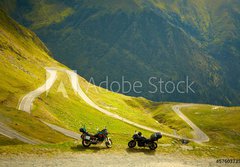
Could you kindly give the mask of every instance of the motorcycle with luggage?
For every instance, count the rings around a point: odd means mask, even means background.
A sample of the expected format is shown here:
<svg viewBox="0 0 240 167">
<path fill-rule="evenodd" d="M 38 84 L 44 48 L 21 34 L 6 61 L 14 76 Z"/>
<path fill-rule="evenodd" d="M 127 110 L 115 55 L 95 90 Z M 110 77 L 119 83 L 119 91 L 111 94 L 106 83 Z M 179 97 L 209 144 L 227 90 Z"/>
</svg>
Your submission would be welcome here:
<svg viewBox="0 0 240 167">
<path fill-rule="evenodd" d="M 153 133 L 149 139 L 148 139 L 141 135 L 143 134 L 140 132 L 134 132 L 136 133 L 132 136 L 133 140 L 129 141 L 128 146 L 130 148 L 134 148 L 137 144 L 140 147 L 149 147 L 149 149 L 154 150 L 157 148 L 157 144 L 156 141 L 158 141 L 161 137 L 162 139 L 162 134 L 159 132 Z"/>
<path fill-rule="evenodd" d="M 82 144 L 84 147 L 88 147 L 93 144 L 93 145 L 102 144 L 104 141 L 107 148 L 111 148 L 112 146 L 112 141 L 108 136 L 108 131 L 105 127 L 103 130 L 99 131 L 94 135 L 87 132 L 86 128 L 84 127 L 85 128 L 80 128 L 80 132 L 82 132 L 81 138 L 82 140 Z"/>
</svg>

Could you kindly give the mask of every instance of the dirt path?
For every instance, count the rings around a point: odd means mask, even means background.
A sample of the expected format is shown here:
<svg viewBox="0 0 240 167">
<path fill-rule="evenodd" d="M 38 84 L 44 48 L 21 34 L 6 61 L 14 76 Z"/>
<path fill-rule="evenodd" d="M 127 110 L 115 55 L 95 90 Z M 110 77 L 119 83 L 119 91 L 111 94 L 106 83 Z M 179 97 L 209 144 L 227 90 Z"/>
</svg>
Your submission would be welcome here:
<svg viewBox="0 0 240 167">
<path fill-rule="evenodd" d="M 212 159 L 198 159 L 181 157 L 161 155 L 148 155 L 141 153 L 135 153 L 113 154 L 72 154 L 67 154 L 48 157 L 43 155 L 44 156 L 23 156 L 25 155 L 6 157 L 0 157 L 0 166 L 8 167 L 17 166 L 22 167 L 39 166 L 57 166 L 80 167 L 78 166 L 85 167 L 103 167 L 101 166 L 108 167 L 126 167 L 124 166 L 133 167 L 194 167 L 196 166 L 201 167 L 216 166 L 216 160 Z"/>
<path fill-rule="evenodd" d="M 41 119 L 42 122 L 54 130 L 59 132 L 65 135 L 66 136 L 73 138 L 78 140 L 82 138 L 79 137 L 82 135 L 75 132 L 65 129 L 56 125 L 51 124 L 43 121 Z"/>
<path fill-rule="evenodd" d="M 183 105 L 178 105 L 172 106 L 172 108 L 176 113 L 179 117 L 180 117 L 193 129 L 196 136 L 195 141 L 197 141 L 201 143 L 202 142 L 207 142 L 209 141 L 209 137 L 197 126 L 183 114 L 180 110 L 181 108 L 186 107 L 191 107 L 195 105 L 193 104 L 181 104 Z"/>
<path fill-rule="evenodd" d="M 0 134 L 1 134 L 11 139 L 17 139 L 25 143 L 32 144 L 39 144 L 43 142 L 36 140 L 34 140 L 30 139 L 20 134 L 6 125 L 0 122 Z"/>
</svg>

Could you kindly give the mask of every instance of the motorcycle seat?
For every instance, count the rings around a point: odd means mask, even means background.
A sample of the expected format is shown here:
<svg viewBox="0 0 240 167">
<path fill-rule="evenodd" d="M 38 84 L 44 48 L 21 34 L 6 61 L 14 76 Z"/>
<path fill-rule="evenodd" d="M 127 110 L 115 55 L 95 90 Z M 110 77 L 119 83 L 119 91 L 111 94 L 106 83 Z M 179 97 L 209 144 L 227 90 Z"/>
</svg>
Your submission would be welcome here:
<svg viewBox="0 0 240 167">
<path fill-rule="evenodd" d="M 87 132 L 86 131 L 86 135 L 91 136 L 91 137 L 94 136 L 94 135 Z"/>
</svg>

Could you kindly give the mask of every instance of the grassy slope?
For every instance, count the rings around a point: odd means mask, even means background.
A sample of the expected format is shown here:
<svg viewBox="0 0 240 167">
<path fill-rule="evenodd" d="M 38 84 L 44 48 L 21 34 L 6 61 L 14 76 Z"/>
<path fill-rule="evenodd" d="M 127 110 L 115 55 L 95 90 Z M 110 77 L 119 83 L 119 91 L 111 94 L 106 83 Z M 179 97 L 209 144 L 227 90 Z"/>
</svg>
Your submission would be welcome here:
<svg viewBox="0 0 240 167">
<path fill-rule="evenodd" d="M 1 32 L 0 37 L 0 52 L 1 56 L 0 65 L 0 76 L 1 74 L 0 89 L 1 92 L 0 97 L 0 101 L 7 106 L 11 107 L 15 107 L 18 103 L 19 98 L 28 92 L 39 86 L 45 79 L 45 66 L 60 66 L 60 64 L 48 56 L 48 51 L 44 45 L 37 37 L 35 34 L 21 26 L 17 23 L 11 20 L 0 10 L 0 20 L 1 18 L 0 27 Z"/>
<path fill-rule="evenodd" d="M 207 144 L 210 145 L 218 147 L 217 151 L 220 152 L 224 153 L 225 151 L 226 156 L 239 155 L 240 149 L 240 126 L 238 122 L 239 122 L 240 118 L 240 108 L 238 107 L 222 107 L 207 105 L 199 105 L 189 108 L 183 108 L 182 110 L 184 114 L 198 126 L 209 136 L 210 140 L 211 141 Z"/>
<path fill-rule="evenodd" d="M 20 132 L 31 137 L 37 138 L 51 143 L 69 140 L 68 138 L 64 136 L 53 131 L 28 114 L 18 111 L 15 109 L 17 106 L 20 98 L 28 92 L 39 86 L 41 82 L 44 82 L 45 78 L 45 71 L 44 66 L 59 66 L 61 65 L 48 56 L 48 51 L 41 41 L 37 38 L 35 34 L 29 31 L 17 23 L 13 21 L 9 18 L 0 10 L 0 53 L 1 57 L 0 64 L 0 75 L 1 79 L 0 84 L 0 99 L 1 103 L 0 112 L 0 120 Z M 54 135 L 55 137 L 51 136 Z"/>
<path fill-rule="evenodd" d="M 187 134 L 188 137 L 191 137 L 193 135 L 190 135 L 191 129 L 171 110 L 170 105 L 166 109 L 167 104 L 162 103 L 158 103 L 150 101 L 144 98 L 136 98 L 127 96 L 120 94 L 114 93 L 101 88 L 95 86 L 89 83 L 85 80 L 80 80 L 80 84 L 85 92 L 95 103 L 101 107 L 128 119 L 143 125 L 151 127 L 156 129 L 160 129 L 160 131 L 171 133 L 176 130 L 178 134 L 183 135 L 183 136 Z M 164 122 L 159 120 L 154 117 L 158 116 L 165 120 Z M 158 115 L 158 113 L 162 113 L 163 115 Z M 176 121 L 179 121 L 175 125 Z M 162 116 L 166 115 L 166 117 Z M 168 118 L 172 117 L 172 119 Z"/>
<path fill-rule="evenodd" d="M 238 107 L 228 107 L 230 108 L 224 107 L 218 107 L 207 105 L 200 105 L 190 108 L 184 108 L 182 109 L 184 113 L 187 116 L 201 128 L 209 135 L 213 140 L 209 142 L 214 142 L 214 144 L 219 145 L 228 145 L 232 143 L 235 143 L 236 145 L 240 145 L 240 125 L 237 123 L 240 119 L 240 114 L 239 116 L 240 108 Z"/>
<path fill-rule="evenodd" d="M 28 136 L 52 143 L 70 140 L 66 137 L 53 131 L 41 123 L 38 119 L 41 118 L 47 121 L 73 130 L 78 131 L 79 127 L 85 124 L 90 131 L 95 132 L 97 127 L 99 128 L 108 127 L 115 142 L 118 143 L 119 147 L 124 147 L 134 131 L 139 129 L 116 120 L 104 115 L 90 107 L 72 92 L 70 84 L 66 79 L 67 75 L 59 73 L 59 81 L 62 79 L 66 81 L 66 87 L 70 98 L 67 100 L 56 91 L 58 87 L 59 82 L 56 82 L 50 92 L 48 98 L 44 94 L 35 102 L 33 114 L 30 115 L 26 113 L 16 110 L 19 100 L 27 93 L 35 89 L 45 82 L 45 71 L 44 67 L 48 66 L 63 67 L 62 65 L 58 63 L 48 56 L 48 51 L 38 38 L 34 34 L 10 19 L 1 11 L 0 19 L 1 41 L 0 45 L 2 58 L 0 62 L 1 64 L 1 81 L 0 88 L 1 92 L 0 96 L 1 104 L 0 113 L 1 117 L 1 121 L 20 132 Z M 138 99 L 127 97 L 110 92 L 111 96 L 102 96 L 103 99 L 107 100 L 106 103 L 114 99 L 119 99 L 123 108 L 117 111 L 118 114 L 133 120 L 137 122 L 157 128 L 158 125 L 152 117 L 141 111 L 142 109 L 139 103 L 137 106 L 130 105 L 126 100 L 141 103 Z M 127 117 L 128 110 L 135 111 Z M 170 129 L 166 126 L 162 126 L 158 129 Z M 151 133 L 143 131 L 147 137 Z M 145 117 L 140 118 L 141 113 L 143 113 Z M 81 82 L 86 82 L 80 77 Z M 148 120 L 147 124 L 144 120 Z M 144 100 L 147 103 L 151 103 Z M 119 108 L 121 106 L 115 106 Z"/>
<path fill-rule="evenodd" d="M 52 123 L 60 125 L 73 130 L 77 132 L 80 127 L 86 125 L 86 127 L 90 132 L 94 133 L 98 130 L 95 129 L 101 129 L 105 127 L 105 126 L 109 129 L 110 135 L 114 141 L 116 147 L 120 147 L 123 148 L 131 137 L 135 130 L 142 131 L 147 138 L 151 133 L 145 131 L 135 127 L 129 125 L 120 121 L 107 116 L 92 108 L 85 103 L 82 99 L 75 95 L 68 80 L 66 81 L 67 75 L 58 71 L 58 80 L 55 82 L 48 95 L 44 94 L 35 102 L 33 114 L 36 117 L 44 119 Z M 164 129 L 165 130 L 169 128 L 164 125 L 163 128 L 158 128 L 160 127 L 152 117 L 151 119 L 151 115 L 143 112 L 140 107 L 133 108 L 129 105 L 123 103 L 126 98 L 127 98 L 133 101 L 136 99 L 117 94 L 114 93 L 110 96 L 105 96 L 106 104 L 114 107 L 114 104 L 108 103 L 110 101 L 114 101 L 119 100 L 115 104 L 120 103 L 120 105 L 115 107 L 119 107 L 122 103 L 123 104 L 122 108 L 115 110 L 109 110 L 115 112 L 120 115 L 131 120 L 147 126 L 154 127 L 160 130 Z M 59 86 L 62 80 L 64 84 L 69 98 L 65 98 L 61 93 L 57 91 Z M 100 99 L 102 99 L 101 102 L 104 102 L 104 96 L 98 95 L 97 99 L 92 96 L 90 96 L 95 102 L 99 103 Z M 79 77 L 81 83 L 85 81 Z M 126 115 L 131 112 L 135 112 L 132 114 Z M 84 87 L 82 83 L 81 85 L 84 90 Z M 164 140 L 170 141 L 168 138 Z M 104 108 L 104 106 L 100 105 L 101 106 Z M 64 103 L 61 102 L 64 101 Z"/>
<path fill-rule="evenodd" d="M 66 74 L 59 73 L 59 78 L 47 96 L 44 94 L 35 101 L 33 112 L 31 115 L 18 111 L 14 109 L 17 105 L 20 98 L 28 92 L 35 89 L 45 81 L 45 71 L 43 67 L 48 66 L 52 66 L 63 67 L 48 56 L 47 50 L 44 46 L 33 33 L 27 30 L 8 18 L 5 14 L 1 12 L 1 19 L 0 26 L 1 34 L 0 53 L 2 57 L 1 61 L 1 82 L 0 86 L 1 92 L 1 108 L 0 112 L 2 121 L 22 133 L 32 137 L 41 139 L 48 142 L 54 142 L 68 141 L 69 139 L 60 134 L 53 131 L 41 123 L 35 118 L 41 118 L 49 122 L 77 131 L 81 125 L 86 125 L 89 130 L 94 133 L 97 128 L 101 128 L 107 126 L 114 141 L 114 146 L 113 151 L 126 148 L 126 144 L 134 131 L 139 129 L 126 124 L 106 116 L 85 104 L 80 98 L 76 96 L 72 90 L 69 82 L 66 78 Z M 184 134 L 189 135 L 190 130 L 183 121 L 178 118 L 170 109 L 171 104 L 160 104 L 151 102 L 141 98 L 132 98 L 101 89 L 100 93 L 95 92 L 95 88 L 91 85 L 87 94 L 100 106 L 127 118 L 148 126 L 171 132 L 175 128 L 179 134 Z M 227 155 L 232 151 L 226 150 L 221 152 L 217 151 L 211 151 L 210 148 L 213 148 L 214 142 L 206 145 L 200 146 L 193 143 L 189 144 L 194 147 L 194 151 L 182 151 L 179 144 L 167 138 L 163 138 L 160 143 L 172 143 L 174 147 L 161 148 L 161 152 L 172 152 L 179 151 L 187 154 L 208 155 Z M 46 152 L 45 148 L 60 150 L 83 150 L 80 148 L 76 148 L 76 144 L 70 141 L 61 144 L 53 145 L 34 146 L 36 152 Z M 32 152 L 32 146 L 19 146 L 14 147 L 8 146 L 0 148 L 0 152 L 16 152 L 20 151 Z M 57 90 L 58 86 L 62 80 L 66 87 L 69 99 L 63 97 Z M 88 87 L 88 83 L 79 76 L 81 87 L 86 91 Z M 227 136 L 223 140 L 230 140 L 230 142 L 236 142 Z M 153 117 L 161 123 L 159 127 Z M 189 115 L 190 119 L 197 123 L 197 121 Z M 151 134 L 148 132 L 142 131 L 147 136 Z M 236 156 L 234 153 L 228 155 Z M 96 151 L 90 149 L 89 152 Z M 3 137 L 4 141 L 8 140 Z M 179 122 L 176 125 L 175 121 Z"/>
<path fill-rule="evenodd" d="M 11 139 L 7 137 L 0 134 L 0 139 L 1 143 L 0 141 L 0 147 L 2 145 L 6 146 L 4 145 L 12 145 L 25 144 L 20 141 L 16 139 Z"/>
<path fill-rule="evenodd" d="M 0 109 L 0 121 L 4 123 L 12 128 L 16 130 L 20 133 L 24 135 L 26 135 L 35 139 L 40 139 L 38 140 L 44 141 L 48 143 L 58 143 L 72 140 L 52 130 L 41 122 L 32 116 L 27 113 L 12 108 L 1 106 Z"/>
<path fill-rule="evenodd" d="M 87 105 L 79 98 L 75 96 L 67 80 L 62 81 L 66 87 L 67 92 L 70 98 L 64 98 L 57 89 L 62 79 L 66 78 L 65 74 L 60 74 L 59 80 L 56 82 L 46 98 L 46 95 L 42 95 L 41 99 L 38 99 L 35 104 L 35 108 L 33 114 L 41 117 L 49 111 L 59 121 L 53 119 L 47 121 L 58 124 L 58 121 L 63 122 L 67 128 L 77 131 L 80 126 L 85 125 L 91 132 L 95 133 L 97 128 L 101 129 L 105 126 L 107 126 L 110 132 L 110 136 L 114 141 L 114 147 L 112 151 L 118 151 L 124 149 L 133 132 L 138 129 L 116 120 L 114 120 L 96 111 Z M 79 77 L 82 88 L 86 91 L 89 87 L 87 94 L 100 106 L 120 115 L 136 122 L 144 124 L 151 127 L 154 127 L 156 121 L 151 121 L 152 117 L 161 123 L 162 128 L 173 134 L 175 129 L 177 134 L 185 136 L 192 137 L 191 128 L 184 122 L 171 110 L 171 106 L 178 103 L 154 103 L 141 98 L 132 98 L 103 90 L 100 89 L 100 93 L 95 92 L 96 89 L 92 86 L 88 87 L 88 83 Z M 168 138 L 163 138 L 159 143 L 170 143 L 172 147 L 161 147 L 160 152 L 172 153 L 177 152 L 184 154 L 188 154 L 202 156 L 211 156 L 220 157 L 224 156 L 229 157 L 237 157 L 239 153 L 238 145 L 239 145 L 233 132 L 232 135 L 223 135 L 221 131 L 218 131 L 215 135 L 210 134 L 213 133 L 211 128 L 218 127 L 213 120 L 217 118 L 217 113 L 214 118 L 209 120 L 204 126 L 201 126 L 197 120 L 196 116 L 192 116 L 187 113 L 185 114 L 204 131 L 210 136 L 210 142 L 202 145 L 192 143 L 188 144 L 193 147 L 193 151 L 182 150 L 180 143 Z M 95 149 L 91 150 L 85 150 L 80 146 L 73 145 L 71 144 L 59 145 L 58 149 L 89 152 L 96 151 Z M 224 122 L 221 126 L 236 128 L 237 132 L 239 128 L 227 121 L 221 120 Z M 237 107 L 234 116 L 236 121 L 238 120 L 239 114 Z M 204 113 L 204 107 L 208 107 L 208 105 L 202 105 L 204 106 L 198 109 Z M 147 131 L 142 131 L 145 136 L 151 135 Z M 229 146 L 220 147 L 222 143 L 228 143 Z M 215 136 L 221 136 L 221 143 Z M 195 110 L 195 107 L 187 109 L 190 111 Z M 207 113 L 203 119 L 203 120 L 207 120 Z M 129 111 L 133 114 L 126 115 Z M 107 150 L 101 151 L 97 149 L 97 150 L 103 153 Z M 143 121 L 144 118 L 150 122 Z M 53 145 L 48 148 L 55 148 Z M 61 104 L 61 100 L 66 103 Z M 207 126 L 211 127 L 207 130 L 206 130 Z M 44 105 L 46 104 L 52 104 L 50 105 Z M 138 113 L 135 116 L 134 113 Z"/>
<path fill-rule="evenodd" d="M 175 113 L 172 109 L 172 106 L 176 104 L 177 103 L 167 103 L 159 104 L 157 103 L 156 105 L 152 105 L 151 108 L 152 115 L 154 119 L 155 119 L 160 123 L 166 125 L 171 128 L 173 132 L 171 133 L 176 133 L 182 136 L 192 138 L 193 136 L 191 132 L 193 132 L 192 131 L 188 124 L 186 123 L 177 115 Z"/>
</svg>

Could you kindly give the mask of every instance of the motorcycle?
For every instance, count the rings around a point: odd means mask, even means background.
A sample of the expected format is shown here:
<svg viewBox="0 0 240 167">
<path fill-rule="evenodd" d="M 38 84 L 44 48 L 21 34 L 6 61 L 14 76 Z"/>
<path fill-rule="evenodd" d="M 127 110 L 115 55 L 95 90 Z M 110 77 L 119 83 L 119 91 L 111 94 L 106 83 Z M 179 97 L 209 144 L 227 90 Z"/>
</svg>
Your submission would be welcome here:
<svg viewBox="0 0 240 167">
<path fill-rule="evenodd" d="M 134 148 L 136 145 L 137 143 L 139 147 L 149 147 L 149 149 L 154 150 L 157 148 L 157 143 L 154 141 L 158 141 L 158 139 L 162 138 L 162 136 L 160 132 L 157 132 L 151 135 L 152 136 L 148 139 L 147 139 L 144 137 L 143 137 L 141 132 L 135 132 L 135 133 L 132 138 L 134 139 L 132 140 L 128 143 L 128 147 L 130 148 Z"/>
<path fill-rule="evenodd" d="M 100 131 L 98 131 L 98 133 L 94 135 L 91 134 L 87 132 L 85 126 L 84 128 L 80 128 L 80 132 L 82 132 L 81 138 L 82 140 L 82 144 L 84 147 L 88 147 L 92 144 L 96 145 L 97 144 L 102 144 L 105 140 L 105 144 L 107 148 L 111 148 L 112 146 L 112 141 L 108 136 L 108 132 L 106 128 Z"/>
</svg>

